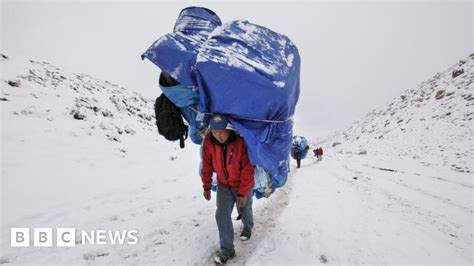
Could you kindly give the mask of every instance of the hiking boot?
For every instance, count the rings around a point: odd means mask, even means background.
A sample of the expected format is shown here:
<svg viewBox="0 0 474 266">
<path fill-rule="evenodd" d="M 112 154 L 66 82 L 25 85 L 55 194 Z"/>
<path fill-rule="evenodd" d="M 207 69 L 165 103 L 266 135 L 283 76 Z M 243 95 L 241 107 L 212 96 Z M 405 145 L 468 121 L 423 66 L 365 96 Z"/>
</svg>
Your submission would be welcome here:
<svg viewBox="0 0 474 266">
<path fill-rule="evenodd" d="M 251 235 L 251 229 L 245 229 L 245 227 L 241 233 L 240 238 L 241 241 L 246 241 L 250 239 Z"/>
<path fill-rule="evenodd" d="M 235 257 L 235 251 L 234 249 L 230 255 L 226 255 L 221 252 L 223 251 L 219 251 L 218 254 L 214 257 L 214 261 L 218 264 L 224 264 L 229 260 Z"/>
</svg>

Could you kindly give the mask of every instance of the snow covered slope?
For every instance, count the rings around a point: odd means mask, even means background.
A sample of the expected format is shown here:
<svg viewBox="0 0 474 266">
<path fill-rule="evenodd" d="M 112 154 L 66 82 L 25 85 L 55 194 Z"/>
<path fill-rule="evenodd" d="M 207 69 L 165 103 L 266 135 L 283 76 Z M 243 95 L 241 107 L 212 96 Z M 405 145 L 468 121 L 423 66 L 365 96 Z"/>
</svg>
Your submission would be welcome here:
<svg viewBox="0 0 474 266">
<path fill-rule="evenodd" d="M 86 75 L 66 72 L 48 63 L 12 58 L 1 54 L 2 76 L 1 84 L 2 88 L 1 102 L 2 118 L 2 161 L 3 197 L 14 196 L 15 204 L 6 204 L 3 209 L 8 214 L 22 212 L 39 202 L 64 195 L 63 201 L 73 195 L 62 186 L 72 186 L 70 190 L 85 194 L 101 191 L 95 185 L 107 178 L 103 171 L 94 171 L 94 167 L 105 171 L 111 167 L 120 167 L 120 165 L 107 165 L 116 159 L 134 155 L 136 142 L 151 145 L 158 140 L 153 122 L 153 102 L 137 94 L 106 81 L 98 80 Z M 127 181 L 126 175 L 120 175 L 113 178 L 113 182 L 108 183 L 111 187 L 119 186 L 120 181 Z M 4 215 L 5 220 L 12 216 Z M 44 191 L 43 187 L 52 187 Z M 58 186 L 58 190 L 53 187 Z"/>
<path fill-rule="evenodd" d="M 77 136 L 86 135 L 90 136 L 99 134 L 104 136 L 111 141 L 120 143 L 122 139 L 135 135 L 137 129 L 148 131 L 153 131 L 153 102 L 136 93 L 130 91 L 109 82 L 96 79 L 84 74 L 68 73 L 46 62 L 39 62 L 32 60 L 24 61 L 8 57 L 2 53 L 1 57 L 2 67 L 2 109 L 5 116 L 3 121 L 7 123 L 26 117 L 39 119 L 57 123 L 66 121 L 72 122 L 57 130 L 76 132 Z M 19 119 L 8 119 L 12 114 Z"/>
<path fill-rule="evenodd" d="M 362 119 L 330 140 L 338 152 L 353 153 L 365 153 L 374 155 L 389 156 L 395 155 L 400 158 L 410 158 L 427 167 L 448 168 L 456 172 L 467 173 L 473 173 L 474 143 L 473 144 L 474 129 L 474 53 L 467 58 L 460 61 L 445 71 L 437 74 L 419 85 L 418 88 L 405 91 L 400 97 L 395 98 L 389 105 L 372 111 Z"/>
</svg>

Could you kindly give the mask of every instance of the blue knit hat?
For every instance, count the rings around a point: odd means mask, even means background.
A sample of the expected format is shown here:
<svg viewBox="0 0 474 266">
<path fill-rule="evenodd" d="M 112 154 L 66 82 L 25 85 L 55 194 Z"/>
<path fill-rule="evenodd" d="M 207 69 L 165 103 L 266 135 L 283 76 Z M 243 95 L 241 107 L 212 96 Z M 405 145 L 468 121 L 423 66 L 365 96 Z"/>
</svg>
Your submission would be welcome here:
<svg viewBox="0 0 474 266">
<path fill-rule="evenodd" d="M 229 124 L 229 120 L 226 118 L 220 115 L 216 115 L 211 119 L 210 124 L 210 129 L 218 129 L 222 130 L 226 129 L 227 125 Z"/>
</svg>

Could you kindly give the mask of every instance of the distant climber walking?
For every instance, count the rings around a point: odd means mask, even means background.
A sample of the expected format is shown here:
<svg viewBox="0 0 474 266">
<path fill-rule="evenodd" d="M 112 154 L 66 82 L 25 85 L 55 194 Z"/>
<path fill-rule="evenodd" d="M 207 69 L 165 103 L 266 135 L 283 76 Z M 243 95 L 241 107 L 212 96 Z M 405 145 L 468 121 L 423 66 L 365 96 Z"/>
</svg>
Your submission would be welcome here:
<svg viewBox="0 0 474 266">
<path fill-rule="evenodd" d="M 318 161 L 321 161 L 322 160 L 323 150 L 320 146 L 317 150 L 317 155 Z"/>
</svg>

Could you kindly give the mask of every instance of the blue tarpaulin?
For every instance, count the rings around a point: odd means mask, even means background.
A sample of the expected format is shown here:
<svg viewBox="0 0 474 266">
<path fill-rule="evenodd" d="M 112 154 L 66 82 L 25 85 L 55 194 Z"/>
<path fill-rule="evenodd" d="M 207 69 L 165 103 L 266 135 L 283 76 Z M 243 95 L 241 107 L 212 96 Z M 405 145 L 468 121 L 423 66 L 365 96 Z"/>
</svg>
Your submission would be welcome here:
<svg viewBox="0 0 474 266">
<path fill-rule="evenodd" d="M 200 97 L 199 110 L 204 113 L 218 113 L 228 115 L 232 124 L 244 138 L 247 144 L 251 162 L 255 165 L 259 165 L 269 173 L 274 188 L 279 187 L 285 184 L 289 169 L 289 154 L 291 147 L 293 122 L 292 118 L 299 95 L 299 84 L 300 58 L 297 48 L 289 38 L 264 27 L 245 21 L 233 21 L 216 28 L 201 49 L 197 57 L 196 72 Z"/>
<path fill-rule="evenodd" d="M 264 27 L 245 21 L 233 21 L 220 25 L 220 20 L 213 12 L 206 9 L 188 8 L 181 13 L 176 24 L 174 33 L 166 35 L 157 40 L 141 57 L 147 58 L 182 84 L 181 89 L 192 91 L 193 99 L 199 99 L 199 104 L 193 102 L 190 109 L 198 111 L 193 119 L 189 119 L 190 112 L 183 114 L 188 122 L 197 128 L 206 125 L 210 114 L 223 114 L 228 116 L 233 126 L 244 138 L 249 152 L 251 163 L 256 166 L 255 176 L 256 182 L 255 192 L 257 197 L 267 196 L 269 185 L 271 191 L 285 184 L 289 169 L 289 158 L 292 142 L 293 116 L 299 95 L 300 58 L 297 48 L 289 38 Z M 187 107 L 176 103 L 182 110 Z"/>
<path fill-rule="evenodd" d="M 142 59 L 147 58 L 161 69 L 177 80 L 183 85 L 193 90 L 197 90 L 193 69 L 195 64 L 198 51 L 208 38 L 210 33 L 217 27 L 222 24 L 220 18 L 212 11 L 208 9 L 200 7 L 189 7 L 182 10 L 178 17 L 174 27 L 173 33 L 167 34 L 161 37 L 152 44 L 142 55 Z"/>
</svg>

